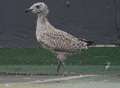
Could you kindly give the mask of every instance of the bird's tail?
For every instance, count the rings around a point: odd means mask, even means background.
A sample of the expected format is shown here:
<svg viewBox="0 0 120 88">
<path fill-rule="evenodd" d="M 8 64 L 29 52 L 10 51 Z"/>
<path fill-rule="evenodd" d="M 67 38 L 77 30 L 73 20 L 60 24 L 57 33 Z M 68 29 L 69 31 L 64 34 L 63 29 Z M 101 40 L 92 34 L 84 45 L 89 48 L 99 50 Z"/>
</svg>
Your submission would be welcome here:
<svg viewBox="0 0 120 88">
<path fill-rule="evenodd" d="M 90 46 L 94 44 L 94 41 L 84 41 L 87 42 L 87 46 Z"/>
<path fill-rule="evenodd" d="M 88 47 L 89 46 L 90 46 L 94 44 L 95 42 L 94 41 L 90 41 L 85 39 L 79 39 L 82 41 L 86 42 Z"/>
</svg>

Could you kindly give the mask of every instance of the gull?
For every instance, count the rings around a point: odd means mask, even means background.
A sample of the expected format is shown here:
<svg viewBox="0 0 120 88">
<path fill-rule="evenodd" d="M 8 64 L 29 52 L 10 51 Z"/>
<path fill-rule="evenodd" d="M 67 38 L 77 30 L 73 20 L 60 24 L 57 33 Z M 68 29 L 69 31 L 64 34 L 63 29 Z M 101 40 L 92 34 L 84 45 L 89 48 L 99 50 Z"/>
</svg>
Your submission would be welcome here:
<svg viewBox="0 0 120 88">
<path fill-rule="evenodd" d="M 78 50 L 84 49 L 88 49 L 88 46 L 92 44 L 93 43 L 92 41 L 88 41 L 85 39 L 80 39 L 66 32 L 54 27 L 49 21 L 48 22 L 47 16 L 49 12 L 48 6 L 43 2 L 38 2 L 36 3 L 35 3 L 26 10 L 26 12 L 31 12 L 36 15 L 37 15 L 37 19 L 36 32 L 36 37 L 37 41 L 41 46 L 50 50 L 50 51 L 55 53 L 58 61 L 57 70 L 58 74 L 60 72 L 60 68 L 62 68 L 64 71 L 64 60 L 65 60 L 67 55 L 72 55 L 70 54 Z"/>
</svg>

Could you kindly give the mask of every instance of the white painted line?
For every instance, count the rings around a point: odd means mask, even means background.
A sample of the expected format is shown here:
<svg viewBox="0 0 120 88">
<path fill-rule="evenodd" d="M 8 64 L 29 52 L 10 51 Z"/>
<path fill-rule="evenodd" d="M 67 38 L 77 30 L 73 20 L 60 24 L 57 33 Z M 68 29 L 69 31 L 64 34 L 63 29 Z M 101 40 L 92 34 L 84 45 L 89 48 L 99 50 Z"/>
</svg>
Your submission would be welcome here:
<svg viewBox="0 0 120 88">
<path fill-rule="evenodd" d="M 80 75 L 76 76 L 72 76 L 59 78 L 49 79 L 41 80 L 31 81 L 28 83 L 43 83 L 52 82 L 61 81 L 65 81 L 69 80 L 82 78 L 87 77 L 98 76 L 96 75 Z"/>
<path fill-rule="evenodd" d="M 104 45 L 100 44 L 96 44 L 98 45 L 93 45 L 88 47 L 117 47 L 117 45 L 108 44 Z"/>
</svg>

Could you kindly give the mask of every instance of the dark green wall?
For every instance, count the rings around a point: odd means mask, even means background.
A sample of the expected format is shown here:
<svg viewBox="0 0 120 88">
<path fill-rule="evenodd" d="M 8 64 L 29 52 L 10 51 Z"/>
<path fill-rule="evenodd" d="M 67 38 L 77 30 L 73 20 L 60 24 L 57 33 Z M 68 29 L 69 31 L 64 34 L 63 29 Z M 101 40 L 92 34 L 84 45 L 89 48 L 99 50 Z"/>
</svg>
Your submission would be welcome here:
<svg viewBox="0 0 120 88">
<path fill-rule="evenodd" d="M 39 48 L 40 49 L 36 48 L 1 48 L 0 51 L 0 65 L 53 65 L 57 64 L 57 61 L 56 56 L 49 51 L 45 49 Z M 114 48 L 90 48 L 87 50 L 86 51 L 84 50 L 80 53 L 72 55 L 73 56 L 68 56 L 66 62 L 65 60 L 65 64 L 70 65 L 104 65 L 108 62 L 111 62 L 112 65 L 120 65 L 120 48 L 118 47 Z"/>
</svg>

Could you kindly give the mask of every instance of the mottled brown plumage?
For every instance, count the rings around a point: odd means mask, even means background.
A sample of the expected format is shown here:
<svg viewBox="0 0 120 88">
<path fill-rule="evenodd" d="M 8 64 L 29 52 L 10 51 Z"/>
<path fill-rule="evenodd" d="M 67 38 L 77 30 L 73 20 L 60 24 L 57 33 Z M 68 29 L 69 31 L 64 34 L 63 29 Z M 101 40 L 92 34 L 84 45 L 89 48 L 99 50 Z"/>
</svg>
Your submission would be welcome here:
<svg viewBox="0 0 120 88">
<path fill-rule="evenodd" d="M 79 49 L 85 49 L 89 48 L 86 46 L 88 45 L 87 41 L 83 39 L 79 39 L 68 33 L 58 29 L 51 25 L 47 19 L 48 12 L 49 12 L 48 8 L 46 4 L 42 2 L 38 2 L 40 3 L 36 3 L 31 6 L 29 10 L 30 11 L 32 11 L 32 13 L 37 14 L 38 19 L 37 17 L 36 35 L 37 40 L 44 48 L 48 48 L 55 53 L 56 53 L 58 59 L 58 63 L 57 72 L 59 72 L 61 66 L 65 67 L 63 66 L 64 64 L 63 62 L 66 58 L 66 54 L 68 54 L 75 51 Z"/>
<path fill-rule="evenodd" d="M 49 48 L 54 50 L 67 51 L 65 52 L 70 51 L 68 52 L 76 50 L 77 49 L 87 48 L 87 43 L 83 41 L 82 41 L 75 37 L 63 31 L 59 30 L 55 28 L 52 29 L 50 28 L 49 27 L 47 24 L 48 28 L 45 28 L 47 29 L 43 31 L 36 35 L 37 37 L 38 35 L 37 39 L 39 43 L 40 42 L 44 45 L 46 45 L 46 48 Z M 37 30 L 39 30 L 38 28 Z"/>
</svg>

